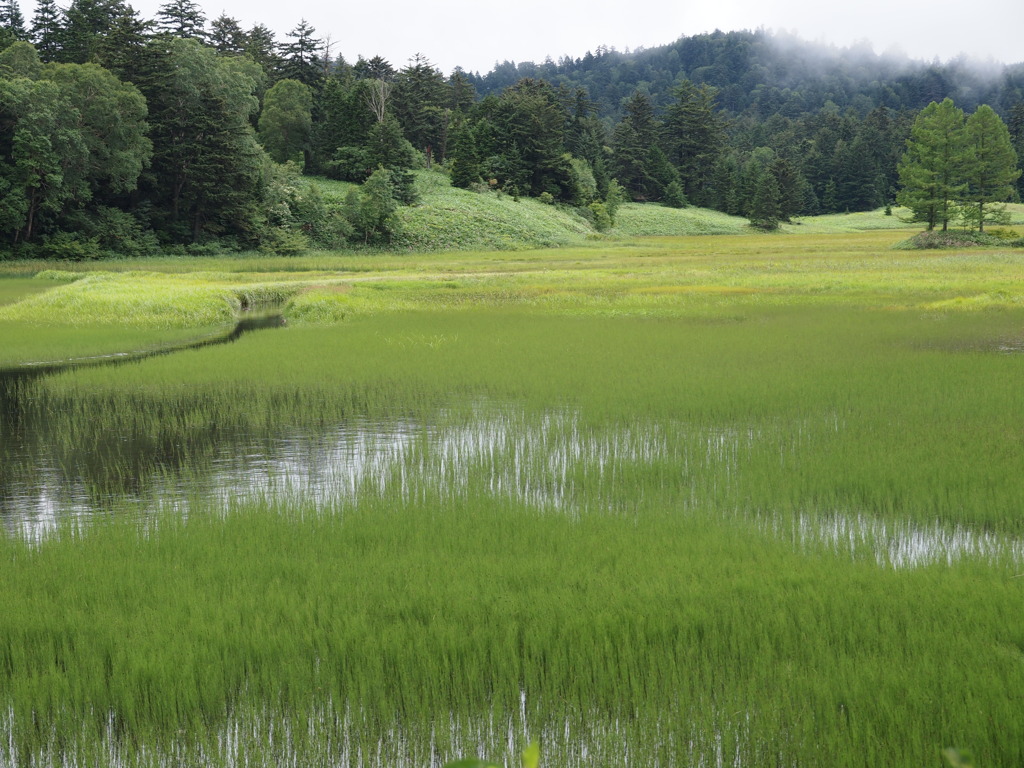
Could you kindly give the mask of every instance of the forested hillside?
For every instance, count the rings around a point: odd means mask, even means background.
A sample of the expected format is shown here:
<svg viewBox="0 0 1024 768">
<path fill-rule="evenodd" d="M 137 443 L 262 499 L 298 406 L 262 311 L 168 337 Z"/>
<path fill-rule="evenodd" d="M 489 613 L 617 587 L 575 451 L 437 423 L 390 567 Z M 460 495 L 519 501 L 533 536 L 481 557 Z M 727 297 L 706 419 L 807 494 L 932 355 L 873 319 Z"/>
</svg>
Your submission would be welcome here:
<svg viewBox="0 0 1024 768">
<path fill-rule="evenodd" d="M 626 53 L 604 48 L 576 59 L 500 65 L 486 76 L 457 69 L 446 76 L 417 52 L 405 63 L 329 55 L 322 35 L 302 20 L 280 41 L 265 25 L 247 29 L 225 14 L 211 20 L 192 0 L 170 0 L 153 19 L 144 19 L 123 0 L 76 0 L 64 11 L 52 0 L 41 0 L 28 20 L 14 0 L 2 0 L 0 12 L 0 255 L 89 258 L 112 252 L 143 254 L 162 249 L 261 248 L 287 253 L 313 246 L 415 242 L 399 236 L 399 207 L 418 204 L 414 169 L 444 170 L 454 186 L 515 200 L 532 196 L 577 215 L 582 226 L 600 231 L 614 226 L 617 206 L 627 198 L 678 207 L 697 205 L 770 223 L 796 215 L 867 210 L 893 204 L 909 176 L 898 169 L 916 118 L 924 107 L 948 98 L 967 114 L 986 104 L 1007 127 L 1016 158 L 1024 157 L 1024 64 L 978 68 L 964 61 L 926 64 L 855 50 L 836 50 L 756 31 L 686 36 L 667 46 Z M 342 197 L 323 193 L 300 174 L 357 183 Z"/>
</svg>

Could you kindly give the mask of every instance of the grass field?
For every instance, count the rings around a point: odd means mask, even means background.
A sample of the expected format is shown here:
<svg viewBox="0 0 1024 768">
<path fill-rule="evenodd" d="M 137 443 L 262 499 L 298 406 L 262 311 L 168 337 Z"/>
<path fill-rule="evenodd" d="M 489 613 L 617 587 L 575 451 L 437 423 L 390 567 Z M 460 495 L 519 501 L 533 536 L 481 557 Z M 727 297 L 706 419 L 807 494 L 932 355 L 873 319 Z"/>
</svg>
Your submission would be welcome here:
<svg viewBox="0 0 1024 768">
<path fill-rule="evenodd" d="M 1020 389 L 1024 344 L 1020 251 L 912 252 L 890 250 L 903 231 L 796 234 L 660 238 L 539 251 L 314 256 L 285 260 L 159 261 L 106 271 L 0 307 L 9 338 L 29 349 L 40 327 L 58 332 L 139 288 L 149 297 L 121 320 L 124 331 L 177 333 L 248 294 L 284 300 L 288 327 L 124 366 L 70 371 L 33 381 L 20 395 L 17 424 L 42 467 L 85 488 L 102 512 L 85 526 L 68 521 L 42 539 L 0 536 L 0 698 L 11 737 L 0 743 L 0 765 L 430 765 L 479 753 L 510 762 L 537 737 L 547 765 L 939 766 L 943 747 L 970 748 L 979 765 L 1018 765 L 1024 758 L 1020 692 L 1024 687 L 1024 537 Z M 224 445 L 240 435 L 240 485 L 219 489 Z M 0 481 L 10 483 L 34 467 L 0 440 Z M 274 476 L 263 457 L 283 445 L 296 448 Z M 295 484 L 285 472 L 304 460 L 312 468 Z"/>
</svg>

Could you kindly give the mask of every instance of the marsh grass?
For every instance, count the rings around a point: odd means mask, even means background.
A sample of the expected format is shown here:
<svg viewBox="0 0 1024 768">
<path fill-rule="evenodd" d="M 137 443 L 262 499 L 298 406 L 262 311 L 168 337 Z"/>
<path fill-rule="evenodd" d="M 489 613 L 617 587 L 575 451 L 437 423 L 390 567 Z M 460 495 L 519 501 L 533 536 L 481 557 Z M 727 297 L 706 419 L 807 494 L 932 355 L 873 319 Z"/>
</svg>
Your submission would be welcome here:
<svg viewBox="0 0 1024 768">
<path fill-rule="evenodd" d="M 26 383 L 0 441 L 0 487 L 9 488 L 43 465 L 56 485 L 80 488 L 99 515 L 56 518 L 40 539 L 13 525 L 0 540 L 0 714 L 12 736 L 0 744 L 0 765 L 429 765 L 473 754 L 511 761 L 536 737 L 551 765 L 927 765 L 950 744 L 970 745 L 980 765 L 1017 765 L 1024 760 L 1019 694 L 1022 686 L 1020 433 L 1019 261 L 1010 251 L 928 254 L 889 251 L 899 233 L 876 231 L 850 237 L 825 235 L 683 238 L 545 252 L 382 257 L 378 269 L 330 275 L 312 271 L 288 282 L 290 326 L 233 343 L 122 366 L 69 372 Z M 984 295 L 1005 297 L 964 312 L 956 298 Z"/>
<path fill-rule="evenodd" d="M 646 508 L 639 516 L 591 515 L 574 520 L 474 496 L 457 505 L 422 498 L 410 505 L 388 493 L 352 508 L 313 507 L 293 498 L 162 516 L 145 526 L 98 525 L 83 536 L 65 532 L 36 547 L 10 540 L 0 543 L 0 577 L 8 596 L 0 625 L 1 671 L 13 705 L 14 763 L 47 751 L 70 758 L 80 747 L 111 741 L 123 751 L 124 764 L 145 763 L 145 754 L 218 754 L 218 741 L 232 719 L 290 726 L 290 737 L 275 748 L 299 763 L 341 741 L 341 727 L 319 713 L 349 711 L 348 739 L 370 751 L 384 739 L 396 765 L 427 765 L 431 750 L 446 760 L 467 748 L 505 755 L 508 724 L 525 738 L 549 733 L 546 753 L 558 764 L 587 765 L 585 756 L 565 760 L 584 737 L 592 753 L 610 757 L 624 746 L 641 762 L 714 759 L 717 740 L 731 760 L 759 762 L 768 755 L 807 765 L 923 764 L 952 737 L 967 738 L 985 762 L 1016 762 L 1024 734 L 1012 702 L 1024 679 L 1017 642 L 1019 591 L 1011 570 L 967 564 L 892 573 L 820 552 L 795 554 L 787 546 L 727 520 Z M 477 743 L 458 743 L 488 721 L 499 724 Z M 402 756 L 400 733 L 417 746 Z"/>
</svg>

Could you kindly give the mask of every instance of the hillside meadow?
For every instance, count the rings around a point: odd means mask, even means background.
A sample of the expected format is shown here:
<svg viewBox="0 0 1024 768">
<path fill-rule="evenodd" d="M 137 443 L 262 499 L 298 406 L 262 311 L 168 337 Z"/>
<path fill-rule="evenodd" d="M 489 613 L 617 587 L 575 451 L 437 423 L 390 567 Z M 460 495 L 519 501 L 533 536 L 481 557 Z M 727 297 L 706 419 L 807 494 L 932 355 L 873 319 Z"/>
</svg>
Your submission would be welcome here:
<svg viewBox="0 0 1024 768">
<path fill-rule="evenodd" d="M 536 739 L 549 766 L 661 765 L 940 766 L 944 747 L 970 749 L 980 767 L 1024 761 L 1020 690 L 1024 690 L 1024 493 L 1020 483 L 1024 265 L 1020 250 L 895 251 L 908 232 L 889 228 L 879 212 L 879 228 L 824 219 L 773 235 L 719 234 L 578 242 L 558 249 L 173 259 L 48 266 L 63 274 L 32 278 L 25 264 L 0 264 L 0 320 L 5 364 L 81 355 L 83 342 L 108 352 L 220 332 L 247 307 L 277 305 L 288 323 L 226 344 L 17 380 L 4 388 L 0 472 L 0 716 L 10 737 L 0 743 L 0 765 L 272 765 L 431 766 L 478 754 L 510 765 Z"/>
</svg>

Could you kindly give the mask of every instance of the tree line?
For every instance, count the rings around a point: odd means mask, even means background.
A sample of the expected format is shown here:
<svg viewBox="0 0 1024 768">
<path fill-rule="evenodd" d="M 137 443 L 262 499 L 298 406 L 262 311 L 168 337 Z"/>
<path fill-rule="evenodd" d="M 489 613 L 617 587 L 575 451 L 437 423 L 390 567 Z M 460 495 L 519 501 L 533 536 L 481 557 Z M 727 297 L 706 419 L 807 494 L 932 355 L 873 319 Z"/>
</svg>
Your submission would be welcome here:
<svg viewBox="0 0 1024 768">
<path fill-rule="evenodd" d="M 616 207 L 624 199 L 716 208 L 769 228 L 795 215 L 865 210 L 901 202 L 930 227 L 958 219 L 982 229 L 1001 201 L 1018 193 L 1013 180 L 998 183 L 957 177 L 939 218 L 926 218 L 910 189 L 921 189 L 920 121 L 939 106 L 910 101 L 906 72 L 889 82 L 846 76 L 841 56 L 818 76 L 803 69 L 801 49 L 790 50 L 791 85 L 780 89 L 783 53 L 772 53 L 764 33 L 714 33 L 630 57 L 611 51 L 542 66 L 501 65 L 485 77 L 456 69 L 447 77 L 419 53 L 398 69 L 380 56 L 348 63 L 303 20 L 281 42 L 262 24 L 248 29 L 224 14 L 209 22 L 193 0 L 170 0 L 148 21 L 122 0 L 75 0 L 63 11 L 51 0 L 40 0 L 30 23 L 22 17 L 16 0 L 0 0 L 0 238 L 6 252 L 80 258 L 111 251 L 141 255 L 158 249 L 269 248 L 283 253 L 308 246 L 385 241 L 393 234 L 396 206 L 416 203 L 413 169 L 441 167 L 458 187 L 540 199 L 573 208 L 600 230 L 613 224 Z M 1009 127 L 990 106 L 973 113 L 1002 126 L 1011 153 L 990 161 L 1012 173 L 1024 151 L 1024 78 L 1008 68 L 998 94 Z M 356 182 L 363 186 L 342 200 L 327 200 L 298 173 Z M 973 116 L 962 127 L 963 136 L 976 136 L 980 119 Z M 918 88 L 926 96 L 942 88 Z"/>
</svg>

